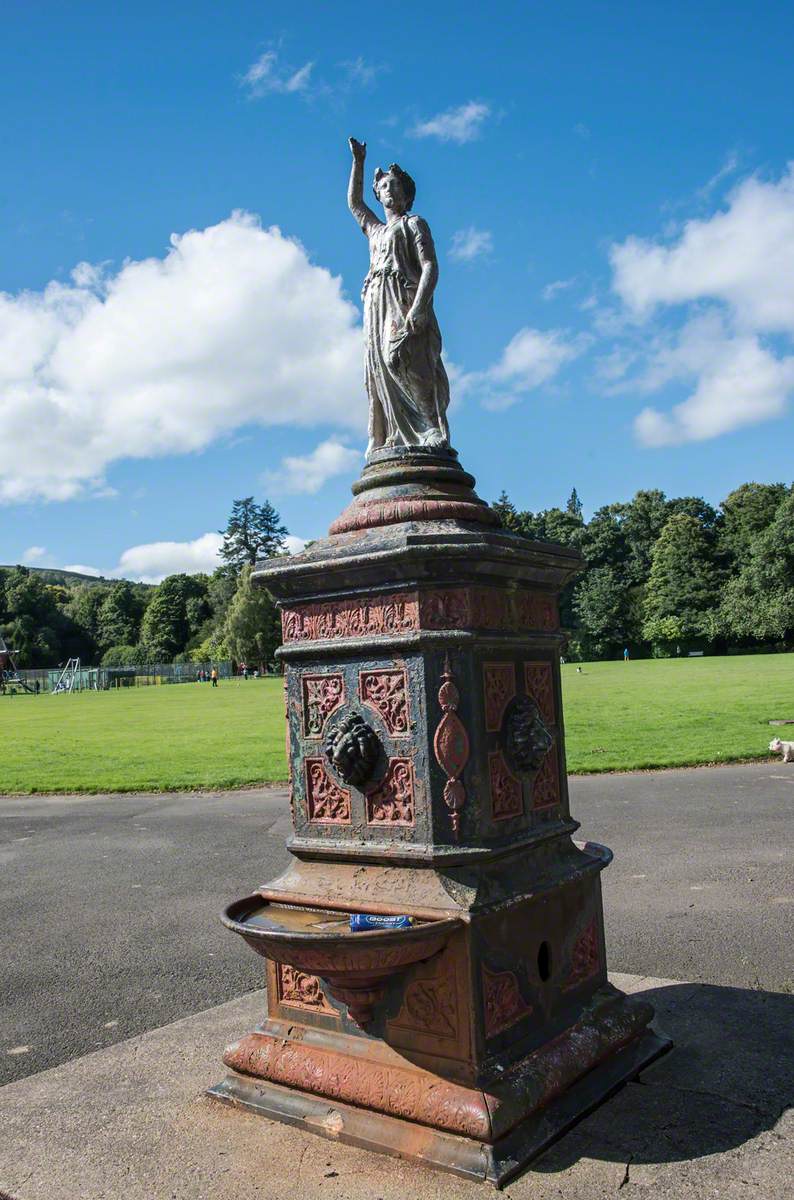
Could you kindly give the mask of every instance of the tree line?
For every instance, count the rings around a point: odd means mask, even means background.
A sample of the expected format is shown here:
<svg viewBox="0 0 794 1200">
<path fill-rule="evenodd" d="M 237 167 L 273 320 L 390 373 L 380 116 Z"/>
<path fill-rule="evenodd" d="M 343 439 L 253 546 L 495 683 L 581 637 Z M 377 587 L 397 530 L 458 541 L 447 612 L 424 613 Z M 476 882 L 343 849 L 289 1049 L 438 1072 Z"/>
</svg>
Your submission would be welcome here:
<svg viewBox="0 0 794 1200">
<path fill-rule="evenodd" d="M 32 570 L 23 566 L 0 570 L 0 632 L 14 652 L 19 668 L 54 667 L 75 656 L 84 663 L 117 666 L 230 659 L 264 668 L 271 663 L 280 639 L 280 624 L 274 603 L 266 591 L 251 587 L 251 569 L 256 560 L 283 553 L 287 531 L 273 505 L 249 497 L 235 501 L 225 530 L 220 555 L 222 563 L 212 574 L 172 574 L 155 586 L 121 580 L 73 581 L 66 573 Z"/>
<path fill-rule="evenodd" d="M 696 495 L 670 498 L 657 489 L 638 491 L 631 501 L 604 505 L 587 522 L 575 488 L 565 507 L 538 512 L 520 511 L 504 492 L 494 506 L 508 529 L 536 539 L 558 542 L 578 549 L 584 558 L 583 573 L 564 590 L 561 606 L 562 624 L 569 633 L 569 656 L 580 661 L 616 657 L 627 647 L 637 655 L 671 656 L 697 650 L 713 653 L 794 647 L 794 485 L 752 483 L 735 488 L 716 508 Z"/>
<path fill-rule="evenodd" d="M 602 506 L 587 522 L 575 488 L 565 507 L 534 512 L 519 510 L 504 492 L 494 506 L 508 529 L 537 540 L 553 541 L 579 549 L 585 563 L 581 575 L 562 593 L 561 620 L 569 636 L 569 658 L 587 660 L 616 657 L 628 646 L 634 655 L 668 656 L 701 649 L 707 652 L 794 648 L 794 485 L 746 483 L 731 492 L 716 508 L 698 496 L 669 498 L 659 490 L 639 490 L 632 500 Z M 249 497 L 235 501 L 222 537 L 221 564 L 212 574 L 173 574 L 156 586 L 124 581 L 72 581 L 65 575 L 20 567 L 0 570 L 0 633 L 15 651 L 19 667 L 54 667 L 72 656 L 86 663 L 123 666 L 160 662 L 231 659 L 262 667 L 272 663 L 280 638 L 279 616 L 268 592 L 251 587 L 251 569 L 256 560 L 285 553 L 287 531 L 272 504 Z"/>
</svg>

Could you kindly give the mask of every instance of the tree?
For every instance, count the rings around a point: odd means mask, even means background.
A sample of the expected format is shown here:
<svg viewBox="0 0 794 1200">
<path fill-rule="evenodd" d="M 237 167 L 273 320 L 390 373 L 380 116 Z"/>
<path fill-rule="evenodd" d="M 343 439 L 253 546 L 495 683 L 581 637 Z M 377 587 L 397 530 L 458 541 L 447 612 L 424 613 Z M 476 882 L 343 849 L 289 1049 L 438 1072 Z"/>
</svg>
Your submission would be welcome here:
<svg viewBox="0 0 794 1200">
<path fill-rule="evenodd" d="M 579 633 L 583 654 L 588 658 L 610 657 L 628 641 L 632 640 L 630 590 L 617 571 L 609 566 L 599 566 L 588 571 L 576 587 L 573 602 L 573 610 L 580 620 Z"/>
<path fill-rule="evenodd" d="M 141 620 L 141 606 L 131 584 L 127 581 L 122 581 L 113 585 L 101 601 L 96 622 L 96 639 L 101 649 L 105 650 L 111 647 L 133 645 L 138 642 Z"/>
<path fill-rule="evenodd" d="M 102 657 L 102 666 L 109 667 L 125 667 L 142 665 L 145 661 L 143 649 L 141 645 L 120 644 L 109 648 Z"/>
<path fill-rule="evenodd" d="M 678 622 L 676 638 L 700 638 L 709 636 L 708 614 L 717 604 L 719 581 L 707 535 L 697 519 L 683 512 L 670 517 L 664 526 L 652 551 L 651 568 L 645 595 L 643 636 L 650 642 L 671 641 L 668 637 L 660 637 L 659 621 L 665 618 L 675 618 Z"/>
<path fill-rule="evenodd" d="M 564 510 L 557 508 L 552 508 L 545 511 L 542 515 L 546 540 L 566 546 L 578 547 L 581 540 L 584 528 L 584 524 L 581 514 L 577 515 L 568 508 Z"/>
<path fill-rule="evenodd" d="M 210 611 L 206 576 L 190 576 L 179 574 L 166 577 L 157 587 L 144 615 L 141 625 L 141 639 L 148 661 L 170 662 L 176 654 L 184 651 L 191 636 L 196 633 Z"/>
<path fill-rule="evenodd" d="M 580 521 L 583 519 L 583 507 L 575 487 L 574 487 L 570 495 L 566 505 L 566 511 Z"/>
<path fill-rule="evenodd" d="M 246 564 L 241 571 L 238 587 L 227 614 L 224 635 L 224 640 L 233 658 L 240 662 L 257 663 L 263 668 L 271 661 L 281 640 L 281 633 L 279 615 L 271 596 L 264 588 L 254 586 L 251 576 L 251 566 Z"/>
<path fill-rule="evenodd" d="M 619 575 L 623 581 L 627 583 L 626 563 L 629 553 L 627 540 L 622 518 L 623 505 L 609 505 L 601 508 L 595 512 L 591 520 L 583 529 L 580 544 L 580 548 L 589 567 L 610 567 Z"/>
<path fill-rule="evenodd" d="M 740 569 L 748 564 L 756 537 L 771 525 L 782 502 L 790 492 L 782 483 L 762 484 L 751 482 L 742 485 L 730 493 L 721 503 L 722 517 L 720 532 L 720 545 L 722 550 Z"/>
<path fill-rule="evenodd" d="M 90 647 L 89 656 L 93 658 L 98 642 L 98 617 L 100 609 L 107 595 L 107 589 L 102 586 L 80 584 L 72 590 L 66 608 L 69 616 L 82 633 Z"/>
<path fill-rule="evenodd" d="M 781 640 L 794 637 L 794 491 L 789 491 L 779 504 L 773 520 L 752 538 L 745 565 L 739 574 L 730 580 L 725 588 L 715 620 L 716 627 L 723 636 L 755 641 Z"/>
<path fill-rule="evenodd" d="M 628 582 L 637 585 L 642 584 L 649 578 L 652 551 L 669 516 L 665 494 L 657 489 L 638 491 L 631 502 L 625 505 L 617 505 L 613 508 L 619 511 L 629 553 L 626 568 Z"/>
<path fill-rule="evenodd" d="M 253 566 L 258 559 L 270 557 L 282 550 L 288 531 L 281 523 L 279 514 L 267 500 L 261 505 L 257 505 L 252 497 L 233 501 L 233 508 L 225 530 L 221 531 L 223 542 L 220 554 L 229 569 L 237 575 L 246 563 Z"/>
<path fill-rule="evenodd" d="M 691 496 L 687 496 L 667 500 L 667 511 L 668 517 L 682 513 L 694 517 L 699 523 L 708 537 L 712 546 L 715 542 L 717 533 L 721 523 L 721 519 L 716 509 L 701 497 Z"/>
<path fill-rule="evenodd" d="M 7 620 L 1 631 L 6 641 L 16 652 L 17 665 L 22 668 L 49 665 L 59 661 L 61 645 L 60 632 L 66 630 L 69 624 L 58 607 L 55 597 L 39 575 L 31 572 L 25 567 L 16 567 L 6 574 L 4 590 Z"/>
<path fill-rule="evenodd" d="M 509 498 L 508 494 L 503 490 L 500 495 L 497 501 L 492 504 L 492 508 L 498 513 L 503 527 L 511 532 L 521 533 L 519 515 L 515 506 Z"/>
</svg>

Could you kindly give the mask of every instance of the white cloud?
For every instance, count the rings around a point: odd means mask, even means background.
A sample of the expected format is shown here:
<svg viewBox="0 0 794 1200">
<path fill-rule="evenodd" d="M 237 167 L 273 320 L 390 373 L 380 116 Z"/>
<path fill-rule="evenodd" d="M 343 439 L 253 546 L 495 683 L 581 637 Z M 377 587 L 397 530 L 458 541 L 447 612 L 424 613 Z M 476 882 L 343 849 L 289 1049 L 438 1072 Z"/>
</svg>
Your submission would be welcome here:
<svg viewBox="0 0 794 1200">
<path fill-rule="evenodd" d="M 311 453 L 301 456 L 285 456 L 278 471 L 264 473 L 263 480 L 266 486 L 280 492 L 316 494 L 329 479 L 340 474 L 351 473 L 357 468 L 361 460 L 361 452 L 348 446 L 333 437 L 317 445 Z"/>
<path fill-rule="evenodd" d="M 23 563 L 30 564 L 36 563 L 46 557 L 47 552 L 45 547 L 33 545 L 29 547 L 23 552 L 22 559 Z"/>
<path fill-rule="evenodd" d="M 388 70 L 386 66 L 368 63 L 360 56 L 354 60 L 346 61 L 339 64 L 345 73 L 347 84 L 352 85 L 358 85 L 367 88 L 373 84 L 378 75 Z"/>
<path fill-rule="evenodd" d="M 222 564 L 219 554 L 223 539 L 219 533 L 209 532 L 190 541 L 164 541 L 137 545 L 123 551 L 116 566 L 102 569 L 82 564 L 71 564 L 62 569 L 98 577 L 102 576 L 109 579 L 122 578 L 146 583 L 157 584 L 168 575 L 184 573 L 188 574 L 205 573 L 209 574 Z M 290 534 L 285 540 L 286 549 L 292 554 L 301 552 L 308 540 Z"/>
<path fill-rule="evenodd" d="M 111 577 L 94 566 L 76 563 L 77 564 L 67 564 L 61 569 L 74 573 L 96 577 Z"/>
<path fill-rule="evenodd" d="M 754 176 L 745 180 L 730 193 L 727 208 L 706 219 L 687 221 L 677 242 L 671 246 L 634 237 L 612 247 L 613 287 L 637 318 L 648 317 L 658 305 L 678 305 L 708 298 L 727 304 L 738 327 L 755 331 L 794 333 L 794 163 L 778 182 L 765 182 Z"/>
<path fill-rule="evenodd" d="M 219 533 L 209 532 L 191 541 L 184 542 L 166 541 L 138 545 L 125 550 L 112 574 L 121 577 L 149 582 L 158 582 L 167 575 L 181 573 L 192 574 L 200 572 L 212 573 L 221 563 L 219 552 L 223 539 Z"/>
<path fill-rule="evenodd" d="M 240 79 L 241 86 L 247 87 L 250 98 L 259 98 L 267 94 L 277 93 L 284 94 L 304 93 L 308 90 L 314 63 L 308 62 L 298 69 L 287 68 L 279 64 L 277 50 L 268 50 L 259 56 Z"/>
<path fill-rule="evenodd" d="M 560 330 L 542 331 L 525 327 L 515 334 L 496 363 L 485 371 L 465 374 L 461 380 L 461 391 L 466 392 L 477 391 L 484 407 L 492 411 L 505 409 L 516 403 L 527 393 L 550 381 L 564 366 L 584 351 L 589 344 L 589 338 L 582 335 L 572 336 Z"/>
<path fill-rule="evenodd" d="M 104 486 L 103 473 L 114 460 L 200 451 L 220 436 L 246 426 L 330 424 L 363 433 L 367 419 L 361 367 L 362 337 L 357 309 L 344 298 L 340 279 L 312 263 L 301 245 L 247 213 L 236 213 L 215 226 L 174 236 L 165 257 L 125 263 L 117 273 L 80 264 L 68 285 L 53 281 L 42 292 L 0 293 L 0 430 L 15 452 L 0 457 L 0 502 L 67 499 Z"/>
<path fill-rule="evenodd" d="M 493 251 L 493 234 L 487 230 L 480 230 L 472 226 L 457 231 L 453 234 L 449 257 L 457 261 L 470 261 L 480 256 L 487 255 Z"/>
<path fill-rule="evenodd" d="M 697 192 L 698 198 L 705 202 L 724 180 L 737 171 L 740 162 L 738 152 L 734 150 L 728 153 L 722 165 Z"/>
<path fill-rule="evenodd" d="M 562 279 L 554 281 L 546 285 L 542 290 L 542 298 L 547 301 L 553 300 L 562 292 L 572 287 L 576 282 L 576 276 L 568 279 Z"/>
<path fill-rule="evenodd" d="M 435 137 L 442 141 L 450 141 L 462 144 L 473 140 L 479 136 L 483 124 L 491 112 L 490 106 L 482 102 L 470 101 L 460 106 L 449 109 L 426 120 L 417 122 L 409 132 L 413 137 Z"/>
<path fill-rule="evenodd" d="M 644 366 L 635 378 L 626 377 L 620 387 L 655 392 L 672 383 L 691 385 L 691 394 L 668 413 L 649 407 L 636 418 L 635 431 L 639 441 L 650 447 L 703 440 L 782 415 L 794 386 L 794 358 L 784 347 L 794 336 L 794 165 L 777 181 L 764 181 L 755 176 L 745 179 L 730 192 L 725 207 L 709 217 L 687 221 L 670 244 L 632 237 L 612 248 L 613 286 L 645 340 Z M 704 196 L 737 166 L 736 155 L 707 183 Z M 680 309 L 684 319 L 677 333 L 671 335 L 669 327 Z"/>
<path fill-rule="evenodd" d="M 669 382 L 696 380 L 692 395 L 666 414 L 650 407 L 643 409 L 635 420 L 635 432 L 642 445 L 657 446 L 704 440 L 781 415 L 785 410 L 787 398 L 794 387 L 794 357 L 777 358 L 764 347 L 755 334 L 730 334 L 717 313 L 710 313 L 689 322 L 673 345 L 657 352 L 644 376 L 637 382 L 647 391 L 655 391 Z"/>
</svg>

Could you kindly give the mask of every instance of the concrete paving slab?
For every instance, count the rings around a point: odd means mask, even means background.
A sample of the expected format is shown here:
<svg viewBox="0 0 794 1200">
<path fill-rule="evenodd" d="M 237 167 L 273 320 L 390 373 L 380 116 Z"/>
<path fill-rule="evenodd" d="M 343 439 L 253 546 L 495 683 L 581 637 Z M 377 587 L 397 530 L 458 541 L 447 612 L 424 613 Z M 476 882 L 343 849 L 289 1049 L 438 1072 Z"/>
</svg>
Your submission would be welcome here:
<svg viewBox="0 0 794 1200">
<path fill-rule="evenodd" d="M 221 1047 L 258 1022 L 264 1008 L 264 992 L 255 992 L 0 1089 L 0 1190 L 15 1200 L 201 1200 L 216 1194 L 226 1200 L 283 1200 L 284 1195 L 329 1200 L 403 1200 L 414 1195 L 431 1200 L 473 1200 L 489 1193 L 483 1186 L 321 1139 L 213 1102 L 202 1093 L 223 1074 Z M 627 991 L 644 993 L 656 1006 L 660 1026 L 675 1039 L 676 1049 L 583 1121 L 505 1190 L 510 1200 L 595 1200 L 621 1193 L 621 1200 L 654 1196 L 654 1200 L 745 1200 L 782 1200 L 789 1195 L 794 1166 L 791 1113 L 794 1015 L 794 996 L 620 975 L 612 980 Z"/>
</svg>

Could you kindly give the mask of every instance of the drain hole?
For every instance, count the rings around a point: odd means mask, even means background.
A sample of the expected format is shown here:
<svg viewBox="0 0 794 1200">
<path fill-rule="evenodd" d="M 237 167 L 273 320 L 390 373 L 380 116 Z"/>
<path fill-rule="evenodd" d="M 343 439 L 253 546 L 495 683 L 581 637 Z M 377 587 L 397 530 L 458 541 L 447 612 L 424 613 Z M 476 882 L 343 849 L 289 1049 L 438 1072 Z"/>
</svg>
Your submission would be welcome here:
<svg viewBox="0 0 794 1200">
<path fill-rule="evenodd" d="M 551 950 L 548 941 L 543 941 L 540 946 L 538 953 L 537 960 L 538 971 L 541 981 L 547 982 L 551 975 Z"/>
</svg>

